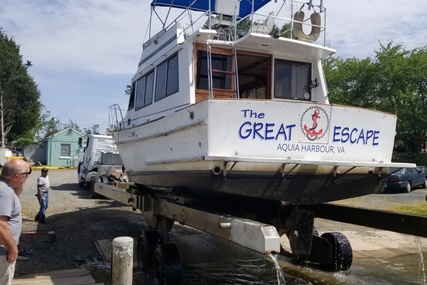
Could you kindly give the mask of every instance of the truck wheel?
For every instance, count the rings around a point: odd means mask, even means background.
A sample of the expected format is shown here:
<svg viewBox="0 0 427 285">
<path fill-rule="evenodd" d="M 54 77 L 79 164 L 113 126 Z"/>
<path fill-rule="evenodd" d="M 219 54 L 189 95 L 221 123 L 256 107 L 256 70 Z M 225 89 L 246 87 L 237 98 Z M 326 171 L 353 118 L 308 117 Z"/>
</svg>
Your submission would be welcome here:
<svg viewBox="0 0 427 285">
<path fill-rule="evenodd" d="M 153 255 L 153 253 L 157 245 L 161 243 L 160 234 L 155 230 L 151 230 L 147 231 L 143 231 L 138 238 L 137 245 L 137 258 L 138 266 L 142 272 L 147 273 L 151 266 L 151 262 Z"/>
<path fill-rule="evenodd" d="M 101 181 L 96 181 L 96 179 L 97 178 L 93 177 L 91 179 L 91 188 L 90 186 L 91 193 L 91 197 L 95 199 L 97 199 L 101 198 L 101 195 L 95 192 L 95 184 Z"/>
<path fill-rule="evenodd" d="M 166 284 L 176 284 L 176 285 L 180 284 L 180 281 L 182 265 L 181 259 L 177 248 L 175 244 L 158 244 L 153 254 L 152 265 L 152 275 L 155 279 L 157 284 L 161 285 Z"/>
</svg>

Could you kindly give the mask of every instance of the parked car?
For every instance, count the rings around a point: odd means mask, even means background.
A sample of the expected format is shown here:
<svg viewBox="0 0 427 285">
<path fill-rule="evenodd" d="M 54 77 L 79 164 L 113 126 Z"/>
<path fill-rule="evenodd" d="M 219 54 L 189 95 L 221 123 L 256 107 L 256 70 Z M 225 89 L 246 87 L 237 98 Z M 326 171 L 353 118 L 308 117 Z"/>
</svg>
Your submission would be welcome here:
<svg viewBox="0 0 427 285">
<path fill-rule="evenodd" d="M 385 190 L 392 191 L 401 191 L 409 193 L 415 187 L 421 186 L 422 188 L 426 188 L 427 184 L 426 175 L 422 168 L 393 168 L 392 166 L 389 170 L 389 175 L 387 179 Z"/>
</svg>

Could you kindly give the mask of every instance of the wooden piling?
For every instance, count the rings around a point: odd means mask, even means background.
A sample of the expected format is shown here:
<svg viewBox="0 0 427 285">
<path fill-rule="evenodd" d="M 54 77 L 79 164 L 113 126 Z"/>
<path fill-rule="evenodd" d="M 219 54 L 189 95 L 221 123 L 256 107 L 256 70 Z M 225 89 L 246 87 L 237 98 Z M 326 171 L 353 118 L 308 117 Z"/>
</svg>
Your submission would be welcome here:
<svg viewBox="0 0 427 285">
<path fill-rule="evenodd" d="M 127 285 L 132 284 L 133 264 L 133 239 L 130 237 L 118 237 L 112 240 L 112 250 L 111 271 L 112 285 Z"/>
</svg>

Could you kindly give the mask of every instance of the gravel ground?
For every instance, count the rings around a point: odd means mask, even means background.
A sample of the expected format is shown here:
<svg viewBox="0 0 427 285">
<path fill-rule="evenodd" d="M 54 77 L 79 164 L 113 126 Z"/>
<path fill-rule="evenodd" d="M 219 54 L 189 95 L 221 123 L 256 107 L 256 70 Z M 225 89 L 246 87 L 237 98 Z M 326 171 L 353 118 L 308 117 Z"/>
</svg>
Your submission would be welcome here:
<svg viewBox="0 0 427 285">
<path fill-rule="evenodd" d="M 32 255 L 27 255 L 29 260 L 18 262 L 16 269 L 16 276 L 45 272 L 56 270 L 70 269 L 82 266 L 103 266 L 103 260 L 99 254 L 95 245 L 95 240 L 110 239 L 120 236 L 128 236 L 137 237 L 140 231 L 145 225 L 140 214 L 133 212 L 130 208 L 106 199 L 92 199 L 88 190 L 80 188 L 77 183 L 77 171 L 73 169 L 57 170 L 51 169 L 49 173 L 51 188 L 49 195 L 49 205 L 46 215 L 47 224 L 39 224 L 33 220 L 38 211 L 38 202 L 35 196 L 36 190 L 36 179 L 40 174 L 40 170 L 34 170 L 26 182 L 24 192 L 20 198 L 22 204 L 23 222 L 20 250 L 32 251 Z M 55 231 L 56 242 L 48 242 L 48 231 Z"/>
</svg>

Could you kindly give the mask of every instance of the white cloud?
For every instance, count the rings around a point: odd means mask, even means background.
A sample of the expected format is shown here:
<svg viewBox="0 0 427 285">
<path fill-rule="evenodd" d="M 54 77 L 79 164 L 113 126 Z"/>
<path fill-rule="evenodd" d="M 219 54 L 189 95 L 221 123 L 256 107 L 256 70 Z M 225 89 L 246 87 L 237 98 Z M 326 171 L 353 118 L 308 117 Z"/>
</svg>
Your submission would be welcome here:
<svg viewBox="0 0 427 285">
<path fill-rule="evenodd" d="M 423 0 L 405 1 L 396 0 L 384 1 L 377 0 L 351 1 L 329 0 L 324 2 L 327 8 L 327 37 L 332 47 L 339 49 L 337 54 L 346 57 L 357 57 L 364 58 L 370 56 L 374 56 L 374 51 L 380 48 L 379 42 L 386 44 L 391 40 L 396 44 L 401 44 L 408 49 L 423 47 L 427 44 L 427 27 L 425 23 L 427 16 L 427 1 Z"/>
<path fill-rule="evenodd" d="M 60 71 L 67 70 L 81 70 L 109 75 L 116 74 L 128 74 L 131 67 L 135 66 L 141 50 L 143 24 L 149 15 L 145 5 L 148 5 L 148 1 L 104 1 L 100 0 L 88 1 L 42 1 L 7 1 L 1 14 L 1 23 L 5 28 L 7 34 L 13 35 L 18 43 L 23 43 L 21 51 L 25 58 L 29 58 L 33 63 L 48 69 Z"/>
</svg>

